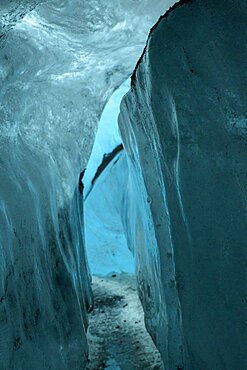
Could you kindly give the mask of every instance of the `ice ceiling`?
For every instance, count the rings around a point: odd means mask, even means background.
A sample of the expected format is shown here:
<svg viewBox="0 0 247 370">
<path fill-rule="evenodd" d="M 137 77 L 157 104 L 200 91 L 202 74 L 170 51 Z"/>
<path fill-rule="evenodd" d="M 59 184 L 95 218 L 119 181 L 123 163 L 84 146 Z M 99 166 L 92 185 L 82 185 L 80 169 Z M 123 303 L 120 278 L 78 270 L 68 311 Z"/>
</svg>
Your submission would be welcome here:
<svg viewBox="0 0 247 370">
<path fill-rule="evenodd" d="M 77 177 L 78 166 L 85 165 L 92 146 L 99 116 L 105 103 L 113 91 L 131 73 L 142 50 L 150 27 L 170 3 L 165 4 L 161 1 L 152 2 L 152 9 L 150 13 L 150 1 L 120 1 L 116 2 L 102 1 L 58 1 L 43 2 L 20 20 L 9 33 L 7 39 L 3 37 L 3 44 L 1 50 L 1 79 L 4 84 L 1 93 L 1 120 L 4 124 L 4 135 L 14 140 L 19 136 L 32 150 L 45 152 L 47 156 L 52 157 L 58 165 L 61 177 L 70 191 L 71 178 Z M 17 20 L 36 4 L 29 3 L 26 7 L 19 5 L 11 8 L 12 16 L 3 16 L 3 20 L 13 25 L 13 19 Z M 8 4 L 7 11 L 12 7 Z"/>
</svg>

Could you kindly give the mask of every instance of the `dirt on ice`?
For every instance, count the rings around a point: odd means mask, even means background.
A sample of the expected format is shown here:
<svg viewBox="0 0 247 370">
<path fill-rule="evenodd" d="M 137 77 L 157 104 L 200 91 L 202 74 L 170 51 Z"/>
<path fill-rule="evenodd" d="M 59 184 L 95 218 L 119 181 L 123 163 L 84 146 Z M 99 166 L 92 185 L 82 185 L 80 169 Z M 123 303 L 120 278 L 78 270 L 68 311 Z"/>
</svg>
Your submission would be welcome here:
<svg viewBox="0 0 247 370">
<path fill-rule="evenodd" d="M 144 320 L 143 310 L 137 293 L 136 282 L 134 275 L 126 274 L 113 274 L 113 275 L 101 277 L 97 276 L 93 276 L 92 283 L 95 301 L 95 308 L 89 316 L 88 340 L 89 344 L 89 359 L 86 370 L 100 370 L 104 369 L 113 370 L 139 370 L 150 369 L 154 370 L 163 369 L 161 357 L 145 327 Z"/>
</svg>

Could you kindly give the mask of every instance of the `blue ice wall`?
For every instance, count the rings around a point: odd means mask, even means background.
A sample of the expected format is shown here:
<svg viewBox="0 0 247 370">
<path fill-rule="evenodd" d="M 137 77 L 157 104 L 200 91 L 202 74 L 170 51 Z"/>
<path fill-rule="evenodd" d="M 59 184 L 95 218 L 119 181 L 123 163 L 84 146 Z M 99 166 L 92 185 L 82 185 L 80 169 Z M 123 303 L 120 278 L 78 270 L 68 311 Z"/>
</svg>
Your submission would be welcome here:
<svg viewBox="0 0 247 370">
<path fill-rule="evenodd" d="M 246 238 L 247 223 L 246 214 L 247 165 L 246 152 L 247 95 L 246 62 L 247 51 L 246 2 L 242 0 L 234 1 L 193 0 L 182 1 L 164 16 L 152 30 L 145 50 L 132 77 L 131 90 L 123 100 L 119 122 L 123 141 L 127 154 L 132 187 L 131 206 L 126 209 L 127 238 L 135 250 L 141 295 L 145 310 L 147 326 L 161 352 L 167 369 L 212 370 L 247 369 L 246 345 L 247 341 L 247 286 L 246 263 L 247 259 Z"/>
</svg>

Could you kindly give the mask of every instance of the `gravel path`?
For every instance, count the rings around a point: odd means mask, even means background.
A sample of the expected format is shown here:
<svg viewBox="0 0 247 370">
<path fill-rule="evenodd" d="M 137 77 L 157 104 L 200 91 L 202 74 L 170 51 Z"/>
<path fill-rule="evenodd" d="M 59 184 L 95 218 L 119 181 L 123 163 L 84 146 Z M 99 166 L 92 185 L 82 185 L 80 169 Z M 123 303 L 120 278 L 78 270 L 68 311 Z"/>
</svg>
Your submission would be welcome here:
<svg viewBox="0 0 247 370">
<path fill-rule="evenodd" d="M 104 369 L 113 370 L 137 370 L 150 369 L 154 370 L 163 369 L 161 358 L 159 353 L 154 345 L 152 340 L 146 330 L 144 323 L 142 307 L 137 294 L 135 276 L 127 274 L 122 274 L 103 277 L 93 276 L 93 288 L 95 300 L 95 307 L 89 318 L 90 321 L 88 333 L 89 351 L 89 361 L 86 370 L 100 370 Z"/>
</svg>

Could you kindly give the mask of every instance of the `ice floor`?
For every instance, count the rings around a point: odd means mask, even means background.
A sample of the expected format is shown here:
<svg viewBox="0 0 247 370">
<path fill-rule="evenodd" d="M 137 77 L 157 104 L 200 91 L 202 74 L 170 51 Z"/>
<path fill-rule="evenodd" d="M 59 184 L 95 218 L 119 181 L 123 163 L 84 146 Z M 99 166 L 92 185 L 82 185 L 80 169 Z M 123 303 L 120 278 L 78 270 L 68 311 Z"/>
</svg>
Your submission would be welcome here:
<svg viewBox="0 0 247 370">
<path fill-rule="evenodd" d="M 137 294 L 135 277 L 131 274 L 115 274 L 103 277 L 93 276 L 93 289 L 95 300 L 95 307 L 93 311 L 89 316 L 89 328 L 88 332 L 89 352 L 89 361 L 86 370 L 99 370 L 103 369 L 114 370 L 126 370 L 163 369 L 161 357 L 145 327 L 144 323 L 143 310 Z"/>
</svg>

